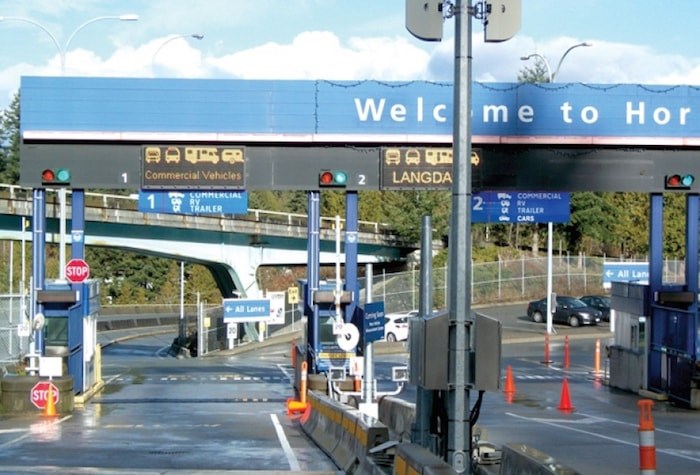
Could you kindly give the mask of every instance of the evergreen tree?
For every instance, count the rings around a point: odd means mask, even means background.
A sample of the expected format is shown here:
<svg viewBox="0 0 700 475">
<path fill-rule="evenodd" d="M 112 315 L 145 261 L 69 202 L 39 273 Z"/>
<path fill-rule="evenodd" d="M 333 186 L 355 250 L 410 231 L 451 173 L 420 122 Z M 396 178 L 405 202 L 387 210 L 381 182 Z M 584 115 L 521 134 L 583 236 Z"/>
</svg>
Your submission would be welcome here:
<svg viewBox="0 0 700 475">
<path fill-rule="evenodd" d="M 8 109 L 0 112 L 0 180 L 5 184 L 18 184 L 19 180 L 19 146 L 20 142 L 19 127 L 19 116 L 20 112 L 19 97 L 16 93 Z"/>
</svg>

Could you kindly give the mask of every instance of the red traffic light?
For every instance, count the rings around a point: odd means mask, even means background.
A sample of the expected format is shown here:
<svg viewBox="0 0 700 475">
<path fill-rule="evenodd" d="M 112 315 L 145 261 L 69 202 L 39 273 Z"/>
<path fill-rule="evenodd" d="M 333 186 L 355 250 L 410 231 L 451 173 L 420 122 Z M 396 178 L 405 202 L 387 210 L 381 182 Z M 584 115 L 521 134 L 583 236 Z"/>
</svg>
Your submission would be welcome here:
<svg viewBox="0 0 700 475">
<path fill-rule="evenodd" d="M 338 170 L 325 170 L 319 173 L 319 186 L 333 186 L 342 187 L 347 185 L 348 177 L 347 172 Z"/>
<path fill-rule="evenodd" d="M 63 168 L 56 169 L 47 169 L 43 170 L 41 174 L 41 178 L 42 184 L 59 185 L 69 185 L 71 178 L 71 174 L 70 170 Z"/>
<path fill-rule="evenodd" d="M 674 174 L 665 176 L 665 189 L 687 190 L 691 187 L 694 182 L 694 176 L 689 174 Z"/>
</svg>

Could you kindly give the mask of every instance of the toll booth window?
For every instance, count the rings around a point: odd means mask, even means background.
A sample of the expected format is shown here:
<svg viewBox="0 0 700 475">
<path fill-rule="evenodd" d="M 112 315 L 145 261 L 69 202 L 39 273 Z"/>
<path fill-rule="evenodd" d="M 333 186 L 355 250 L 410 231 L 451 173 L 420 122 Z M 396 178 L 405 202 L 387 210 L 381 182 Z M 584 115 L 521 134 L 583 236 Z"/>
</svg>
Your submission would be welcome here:
<svg viewBox="0 0 700 475">
<path fill-rule="evenodd" d="M 335 319 L 331 317 L 327 318 L 322 318 L 319 327 L 319 343 L 336 343 L 336 337 L 333 333 L 333 326 Z"/>
<path fill-rule="evenodd" d="M 45 342 L 46 346 L 68 346 L 68 318 L 47 318 L 45 326 Z"/>
</svg>

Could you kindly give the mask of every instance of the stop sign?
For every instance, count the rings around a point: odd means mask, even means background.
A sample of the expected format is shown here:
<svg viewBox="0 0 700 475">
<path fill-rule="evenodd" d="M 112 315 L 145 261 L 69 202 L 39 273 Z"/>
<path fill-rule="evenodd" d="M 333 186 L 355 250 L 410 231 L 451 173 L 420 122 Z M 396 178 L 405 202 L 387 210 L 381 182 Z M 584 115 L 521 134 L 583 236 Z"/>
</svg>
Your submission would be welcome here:
<svg viewBox="0 0 700 475">
<path fill-rule="evenodd" d="M 68 281 L 74 283 L 81 283 L 85 281 L 89 276 L 90 272 L 89 266 L 85 260 L 81 259 L 72 259 L 65 265 L 65 275 Z"/>
<path fill-rule="evenodd" d="M 30 392 L 30 401 L 39 409 L 45 409 L 48 399 L 49 388 L 50 386 L 54 404 L 57 404 L 59 400 L 59 392 L 57 387 L 50 381 L 40 381 L 33 386 Z"/>
</svg>

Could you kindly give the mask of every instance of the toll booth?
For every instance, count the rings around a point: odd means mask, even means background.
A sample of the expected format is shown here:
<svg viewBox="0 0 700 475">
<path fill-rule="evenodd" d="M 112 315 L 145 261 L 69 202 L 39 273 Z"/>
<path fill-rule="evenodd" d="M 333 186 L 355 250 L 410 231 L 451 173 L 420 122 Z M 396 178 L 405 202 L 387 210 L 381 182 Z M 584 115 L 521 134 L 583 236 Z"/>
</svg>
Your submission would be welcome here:
<svg viewBox="0 0 700 475">
<path fill-rule="evenodd" d="M 307 362 L 311 373 L 321 373 L 329 371 L 331 367 L 336 368 L 340 367 L 349 368 L 350 359 L 355 356 L 355 351 L 349 351 L 347 346 L 343 348 L 339 345 L 337 336 L 340 331 L 337 318 L 339 310 L 344 322 L 349 320 L 345 314 L 347 307 L 353 300 L 352 292 L 342 291 L 338 294 L 335 281 L 320 281 L 318 290 L 311 291 L 307 280 L 303 279 L 298 282 L 302 288 L 304 314 L 307 318 L 306 342 L 305 342 Z"/>
<path fill-rule="evenodd" d="M 37 291 L 37 302 L 42 305 L 45 319 L 44 330 L 44 347 L 41 352 L 46 356 L 57 356 L 63 359 L 64 375 L 66 372 L 73 377 L 73 389 L 75 394 L 82 393 L 95 383 L 95 374 L 96 320 L 100 305 L 98 280 L 91 280 L 84 283 L 70 284 L 63 281 L 47 281 L 44 290 Z"/>
<path fill-rule="evenodd" d="M 614 330 L 614 343 L 608 347 L 609 363 L 609 382 L 612 387 L 633 392 L 647 389 L 647 383 L 649 346 L 647 325 L 649 321 L 650 313 L 649 285 L 643 284 L 623 282 L 611 282 L 611 305 L 612 313 L 611 320 Z"/>
</svg>

